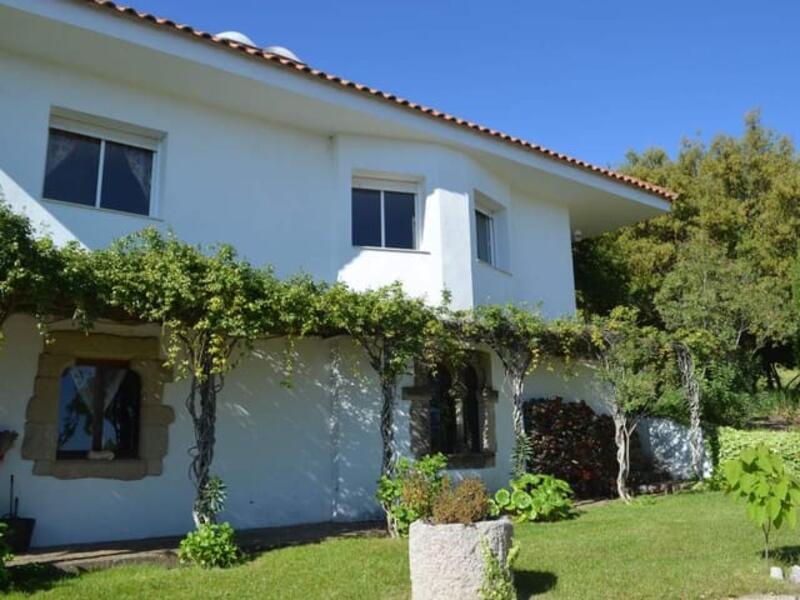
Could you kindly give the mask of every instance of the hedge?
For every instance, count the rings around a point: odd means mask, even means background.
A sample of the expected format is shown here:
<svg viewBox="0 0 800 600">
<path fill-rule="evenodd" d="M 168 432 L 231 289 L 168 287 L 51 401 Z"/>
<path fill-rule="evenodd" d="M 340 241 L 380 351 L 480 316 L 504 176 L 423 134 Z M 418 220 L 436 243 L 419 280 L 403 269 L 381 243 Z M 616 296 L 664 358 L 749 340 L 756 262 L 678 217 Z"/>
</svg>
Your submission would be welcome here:
<svg viewBox="0 0 800 600">
<path fill-rule="evenodd" d="M 746 448 L 763 443 L 782 457 L 788 470 L 800 477 L 800 431 L 746 430 L 740 430 L 729 427 L 719 427 L 708 436 L 708 442 L 716 470 L 727 461 L 736 458 Z"/>
</svg>

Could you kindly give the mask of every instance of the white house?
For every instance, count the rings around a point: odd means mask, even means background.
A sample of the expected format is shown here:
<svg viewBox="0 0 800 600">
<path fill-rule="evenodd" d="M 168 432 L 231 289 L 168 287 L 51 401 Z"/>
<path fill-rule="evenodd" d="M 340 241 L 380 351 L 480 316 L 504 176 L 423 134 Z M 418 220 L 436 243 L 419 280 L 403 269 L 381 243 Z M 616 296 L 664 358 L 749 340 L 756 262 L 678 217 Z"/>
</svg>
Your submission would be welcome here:
<svg viewBox="0 0 800 600">
<path fill-rule="evenodd" d="M 143 227 L 171 228 L 184 240 L 200 243 L 230 242 L 254 264 L 272 263 L 280 276 L 305 271 L 320 279 L 345 281 L 358 289 L 401 281 L 407 291 L 437 303 L 443 289 L 451 291 L 455 307 L 506 301 L 540 303 L 546 317 L 575 311 L 571 242 L 574 235 L 590 236 L 663 213 L 669 206 L 670 192 L 450 115 L 317 70 L 282 48 L 261 49 L 240 34 L 211 35 L 101 0 L 0 0 L 0 187 L 6 201 L 59 241 L 76 240 L 95 248 Z M 9 476 L 14 473 L 21 514 L 37 518 L 35 546 L 178 534 L 190 529 L 193 489 L 187 476 L 192 429 L 184 408 L 186 382 L 170 382 L 160 363 L 158 330 L 106 323 L 87 338 L 64 324 L 52 345 L 44 346 L 30 318 L 18 315 L 6 322 L 6 345 L 0 352 L 0 428 L 20 431 L 20 440 L 0 465 L 0 499 L 7 497 Z M 373 495 L 380 464 L 379 390 L 364 358 L 347 339 L 306 340 L 299 343 L 300 370 L 291 389 L 281 387 L 273 364 L 285 347 L 281 341 L 267 343 L 228 378 L 221 400 L 214 471 L 228 483 L 229 499 L 224 518 L 239 528 L 367 518 L 377 513 Z M 396 436 L 405 455 L 439 448 L 450 453 L 459 472 L 479 474 L 491 488 L 506 483 L 512 439 L 511 409 L 498 359 L 486 353 L 475 357 L 470 399 L 463 399 L 466 417 L 453 423 L 420 374 L 403 382 Z M 527 383 L 526 395 L 591 399 L 586 381 L 536 372 Z M 112 401 L 121 406 L 115 417 L 96 418 Z M 117 449 L 112 459 L 102 450 L 110 439 Z"/>
</svg>

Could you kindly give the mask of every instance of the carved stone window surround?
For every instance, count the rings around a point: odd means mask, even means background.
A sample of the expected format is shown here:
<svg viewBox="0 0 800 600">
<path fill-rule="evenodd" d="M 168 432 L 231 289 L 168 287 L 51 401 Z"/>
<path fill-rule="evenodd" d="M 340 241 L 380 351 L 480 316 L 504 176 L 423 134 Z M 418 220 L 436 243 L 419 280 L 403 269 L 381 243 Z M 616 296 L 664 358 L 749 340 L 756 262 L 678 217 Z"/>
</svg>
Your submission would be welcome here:
<svg viewBox="0 0 800 600">
<path fill-rule="evenodd" d="M 23 459 L 34 460 L 33 471 L 35 475 L 55 477 L 59 479 L 100 478 L 124 480 L 136 480 L 161 475 L 163 468 L 163 460 L 168 450 L 168 429 L 174 418 L 173 408 L 162 404 L 164 384 L 171 380 L 171 375 L 163 365 L 158 338 L 125 336 L 99 333 L 87 335 L 77 331 L 57 331 L 52 333 L 52 342 L 44 347 L 39 357 L 38 369 L 34 385 L 34 393 L 27 405 L 25 432 L 21 451 Z M 136 459 L 102 460 L 79 459 L 57 460 L 56 455 L 58 445 L 60 384 L 64 370 L 76 364 L 79 359 L 109 359 L 127 361 L 130 369 L 136 372 L 141 379 L 139 455 Z"/>
</svg>

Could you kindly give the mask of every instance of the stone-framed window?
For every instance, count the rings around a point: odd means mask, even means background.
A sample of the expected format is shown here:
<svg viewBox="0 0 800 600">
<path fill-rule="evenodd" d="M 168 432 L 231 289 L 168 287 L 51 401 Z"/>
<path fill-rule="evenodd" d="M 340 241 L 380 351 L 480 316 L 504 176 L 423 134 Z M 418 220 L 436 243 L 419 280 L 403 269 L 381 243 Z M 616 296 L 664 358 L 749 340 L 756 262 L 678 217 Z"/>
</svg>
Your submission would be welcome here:
<svg viewBox="0 0 800 600">
<path fill-rule="evenodd" d="M 494 466 L 496 449 L 495 426 L 495 408 L 499 394 L 491 385 L 491 357 L 485 353 L 475 352 L 462 372 L 457 377 L 441 368 L 434 375 L 419 368 L 415 368 L 415 385 L 402 389 L 403 399 L 410 401 L 410 430 L 412 453 L 418 458 L 430 453 L 441 452 L 448 456 L 448 465 L 452 468 L 486 468 Z"/>
<path fill-rule="evenodd" d="M 168 450 L 168 428 L 175 418 L 173 408 L 162 404 L 163 389 L 170 376 L 161 359 L 159 339 L 154 337 L 133 337 L 105 334 L 85 334 L 73 331 L 56 331 L 40 355 L 33 396 L 28 403 L 21 457 L 34 461 L 34 475 L 51 476 L 61 479 L 98 478 L 133 480 L 162 474 L 162 461 Z"/>
</svg>

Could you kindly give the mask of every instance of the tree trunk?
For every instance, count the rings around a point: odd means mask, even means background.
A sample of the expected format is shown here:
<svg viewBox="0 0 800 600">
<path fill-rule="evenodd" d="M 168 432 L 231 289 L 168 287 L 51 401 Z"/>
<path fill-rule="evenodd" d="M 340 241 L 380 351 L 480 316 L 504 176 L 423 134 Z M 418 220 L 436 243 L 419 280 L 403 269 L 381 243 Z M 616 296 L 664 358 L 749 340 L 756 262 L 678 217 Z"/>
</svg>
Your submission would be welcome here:
<svg viewBox="0 0 800 600">
<path fill-rule="evenodd" d="M 677 362 L 689 406 L 690 420 L 690 429 L 689 433 L 692 462 L 692 470 L 695 477 L 699 480 L 704 479 L 703 466 L 703 457 L 704 453 L 703 434 L 701 424 L 701 406 L 700 387 L 696 374 L 694 361 L 690 351 L 685 345 L 678 343 L 675 347 Z"/>
<path fill-rule="evenodd" d="M 397 461 L 397 451 L 394 436 L 395 381 L 386 381 L 382 379 L 381 385 L 382 391 L 383 401 L 381 413 L 381 433 L 383 449 L 382 454 L 381 475 L 392 476 L 394 472 Z"/>
<path fill-rule="evenodd" d="M 213 521 L 213 515 L 208 512 L 204 502 L 204 491 L 210 476 L 210 470 L 214 455 L 217 394 L 221 386 L 219 376 L 211 372 L 211 360 L 204 357 L 202 365 L 202 378 L 193 375 L 190 395 L 187 399 L 187 407 L 193 421 L 195 437 L 195 446 L 189 450 L 192 460 L 190 468 L 190 478 L 194 484 L 196 491 L 196 496 L 193 508 L 193 518 L 196 526 Z"/>
<path fill-rule="evenodd" d="M 525 435 L 523 405 L 524 375 L 518 374 L 511 375 L 512 393 L 512 413 L 515 439 Z"/>
<path fill-rule="evenodd" d="M 618 464 L 617 485 L 617 491 L 620 499 L 626 502 L 630 502 L 631 496 L 627 484 L 630 467 L 630 432 L 627 426 L 627 418 L 624 412 L 620 408 L 615 405 L 612 412 L 612 417 L 615 427 L 615 441 L 617 448 L 617 460 Z"/>
</svg>

